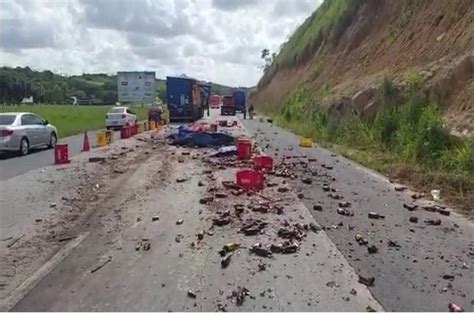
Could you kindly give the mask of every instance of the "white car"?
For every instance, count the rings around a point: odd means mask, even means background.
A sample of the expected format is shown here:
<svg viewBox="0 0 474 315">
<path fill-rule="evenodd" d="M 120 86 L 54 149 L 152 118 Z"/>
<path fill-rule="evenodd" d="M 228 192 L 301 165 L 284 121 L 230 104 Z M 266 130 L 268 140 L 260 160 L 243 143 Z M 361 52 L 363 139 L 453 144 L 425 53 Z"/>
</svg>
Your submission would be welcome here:
<svg viewBox="0 0 474 315">
<path fill-rule="evenodd" d="M 137 122 L 137 118 L 136 114 L 127 107 L 114 107 L 109 110 L 106 116 L 106 130 L 113 129 L 119 129 L 125 126 L 129 126 L 133 125 Z"/>
</svg>

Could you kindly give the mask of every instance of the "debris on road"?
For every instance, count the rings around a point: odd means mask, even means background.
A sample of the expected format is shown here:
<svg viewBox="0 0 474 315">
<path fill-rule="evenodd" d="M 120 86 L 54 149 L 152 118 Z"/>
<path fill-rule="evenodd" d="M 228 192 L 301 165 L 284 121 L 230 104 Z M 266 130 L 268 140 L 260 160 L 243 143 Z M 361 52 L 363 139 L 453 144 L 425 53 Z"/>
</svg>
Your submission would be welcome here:
<svg viewBox="0 0 474 315">
<path fill-rule="evenodd" d="M 230 264 L 231 260 L 231 258 L 233 254 L 230 254 L 228 255 L 224 258 L 221 260 L 221 268 L 225 268 Z"/>
<path fill-rule="evenodd" d="M 368 218 L 373 219 L 384 219 L 385 217 L 385 216 L 375 212 L 369 212 L 368 214 Z"/>
<path fill-rule="evenodd" d="M 152 218 L 152 222 L 159 221 L 159 216 L 153 216 Z"/>
<path fill-rule="evenodd" d="M 409 204 L 403 203 L 403 208 L 408 209 L 406 210 L 413 211 L 415 210 L 419 207 L 417 205 L 413 204 Z"/>
<path fill-rule="evenodd" d="M 338 208 L 337 211 L 338 214 L 345 216 L 354 216 L 354 212 L 350 211 L 346 209 L 340 208 Z"/>
<path fill-rule="evenodd" d="M 178 234 L 175 238 L 175 242 L 180 243 L 181 241 L 184 237 L 182 234 Z"/>
<path fill-rule="evenodd" d="M 231 295 L 228 297 L 231 298 L 234 303 L 234 300 L 237 306 L 241 306 L 244 302 L 245 301 L 245 297 L 250 295 L 250 291 L 247 288 L 243 287 L 237 287 L 237 290 L 232 291 Z"/>
<path fill-rule="evenodd" d="M 229 217 L 225 217 L 221 216 L 220 217 L 216 217 L 212 219 L 213 224 L 217 226 L 224 226 L 230 223 L 231 219 Z"/>
<path fill-rule="evenodd" d="M 368 242 L 362 235 L 358 234 L 356 234 L 354 238 L 355 238 L 356 242 L 360 245 L 367 245 L 368 243 Z"/>
<path fill-rule="evenodd" d="M 180 225 L 183 224 L 184 220 L 185 219 L 180 219 L 176 221 L 176 225 Z"/>
<path fill-rule="evenodd" d="M 14 239 L 13 240 L 13 241 L 8 244 L 7 247 L 7 248 L 11 248 L 14 245 L 21 239 L 26 235 L 24 234 L 23 234 L 18 237 Z"/>
<path fill-rule="evenodd" d="M 323 209 L 322 205 L 318 204 L 317 205 L 313 205 L 313 210 L 318 211 L 323 211 Z"/>
<path fill-rule="evenodd" d="M 401 248 L 401 246 L 398 242 L 388 239 L 388 247 L 397 248 Z"/>
<path fill-rule="evenodd" d="M 357 291 L 353 288 L 352 288 L 349 293 L 352 295 L 355 295 L 353 296 L 357 295 Z"/>
<path fill-rule="evenodd" d="M 87 160 L 91 163 L 105 162 L 103 161 L 105 161 L 105 157 L 91 157 Z"/>
<path fill-rule="evenodd" d="M 398 192 L 401 192 L 406 190 L 407 188 L 406 186 L 402 185 L 398 185 L 394 187 L 394 190 Z"/>
<path fill-rule="evenodd" d="M 267 222 L 263 221 L 259 219 L 252 219 L 250 218 L 245 221 L 240 229 L 240 232 L 247 236 L 255 235 L 259 233 L 267 226 Z"/>
<path fill-rule="evenodd" d="M 189 178 L 177 178 L 176 181 L 178 183 L 182 183 L 187 181 L 191 179 Z"/>
<path fill-rule="evenodd" d="M 227 253 L 230 253 L 234 251 L 240 247 L 240 243 L 230 242 L 232 243 L 228 243 L 223 246 L 223 250 Z"/>
<path fill-rule="evenodd" d="M 427 219 L 429 220 L 425 220 L 424 222 L 429 225 L 437 226 L 441 225 L 441 220 L 439 219 Z"/>
<path fill-rule="evenodd" d="M 414 223 L 418 223 L 418 218 L 414 216 L 411 216 L 409 219 L 410 222 Z"/>
<path fill-rule="evenodd" d="M 193 299 L 196 299 L 197 295 L 196 294 L 193 290 L 189 289 L 187 292 L 187 296 Z"/>
<path fill-rule="evenodd" d="M 448 308 L 450 312 L 464 312 L 463 308 L 459 306 L 454 303 L 452 303 L 452 302 L 448 304 Z"/>
<path fill-rule="evenodd" d="M 53 202 L 54 203 L 50 203 L 50 208 L 56 208 L 57 206 L 57 204 Z"/>
<path fill-rule="evenodd" d="M 373 286 L 375 281 L 375 278 L 373 277 L 366 277 L 359 275 L 358 278 L 358 282 L 367 286 L 368 287 Z"/>
<path fill-rule="evenodd" d="M 101 269 L 107 264 L 112 261 L 112 256 L 108 256 L 107 260 L 106 260 L 98 265 L 98 266 L 91 270 L 90 273 L 94 273 Z"/>
<path fill-rule="evenodd" d="M 346 208 L 346 207 L 350 207 L 351 205 L 351 203 L 347 201 L 342 201 L 338 203 L 339 207 Z"/>
<path fill-rule="evenodd" d="M 260 243 L 257 243 L 251 246 L 253 247 L 250 248 L 250 252 L 253 253 L 258 256 L 263 257 L 272 257 L 272 253 L 269 249 L 265 247 Z"/>
<path fill-rule="evenodd" d="M 369 254 L 374 254 L 378 252 L 378 248 L 374 245 L 372 245 L 368 247 L 367 248 Z"/>
<path fill-rule="evenodd" d="M 212 196 L 208 196 L 203 198 L 202 198 L 199 200 L 200 204 L 208 204 L 212 202 L 213 202 L 214 198 Z"/>
</svg>

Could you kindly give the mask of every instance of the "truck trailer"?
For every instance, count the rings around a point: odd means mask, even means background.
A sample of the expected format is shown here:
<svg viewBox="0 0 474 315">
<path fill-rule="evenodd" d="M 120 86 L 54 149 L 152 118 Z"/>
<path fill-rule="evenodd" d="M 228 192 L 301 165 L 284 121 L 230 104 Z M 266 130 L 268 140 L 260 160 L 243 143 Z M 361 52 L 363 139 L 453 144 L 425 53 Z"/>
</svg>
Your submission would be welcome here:
<svg viewBox="0 0 474 315">
<path fill-rule="evenodd" d="M 227 95 L 222 97 L 221 114 L 222 115 L 234 115 L 236 114 L 236 110 L 234 98 L 232 95 Z"/>
<path fill-rule="evenodd" d="M 246 94 L 245 90 L 241 89 L 234 89 L 232 96 L 233 96 L 235 107 L 236 111 L 243 112 L 245 109 L 246 111 Z"/>
<path fill-rule="evenodd" d="M 166 94 L 167 107 L 169 111 L 170 121 L 195 121 L 202 118 L 205 110 L 209 111 L 210 86 L 195 79 L 187 77 L 167 77 L 166 84 L 167 89 Z"/>
</svg>

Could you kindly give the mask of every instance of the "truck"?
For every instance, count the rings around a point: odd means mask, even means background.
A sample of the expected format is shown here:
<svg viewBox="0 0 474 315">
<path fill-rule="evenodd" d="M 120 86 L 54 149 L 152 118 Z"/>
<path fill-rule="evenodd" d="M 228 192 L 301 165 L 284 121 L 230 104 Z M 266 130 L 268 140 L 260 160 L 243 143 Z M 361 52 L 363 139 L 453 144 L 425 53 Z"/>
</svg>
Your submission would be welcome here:
<svg viewBox="0 0 474 315">
<path fill-rule="evenodd" d="M 211 86 L 193 78 L 181 76 L 182 77 L 174 77 L 168 76 L 166 79 L 166 100 L 170 121 L 176 121 L 180 120 L 187 121 L 195 121 L 202 118 L 204 115 L 204 111 L 207 109 L 209 116 L 209 100 L 211 92 Z"/>
<path fill-rule="evenodd" d="M 234 115 L 236 114 L 236 110 L 234 98 L 232 95 L 227 95 L 222 97 L 221 114 L 222 115 Z"/>
<path fill-rule="evenodd" d="M 236 110 L 242 112 L 245 110 L 246 110 L 246 94 L 245 90 L 241 89 L 234 89 L 233 94 L 232 93 L 234 100 Z"/>
<path fill-rule="evenodd" d="M 212 108 L 218 108 L 221 100 L 219 95 L 213 95 L 210 97 L 210 101 L 209 101 L 211 109 Z"/>
</svg>

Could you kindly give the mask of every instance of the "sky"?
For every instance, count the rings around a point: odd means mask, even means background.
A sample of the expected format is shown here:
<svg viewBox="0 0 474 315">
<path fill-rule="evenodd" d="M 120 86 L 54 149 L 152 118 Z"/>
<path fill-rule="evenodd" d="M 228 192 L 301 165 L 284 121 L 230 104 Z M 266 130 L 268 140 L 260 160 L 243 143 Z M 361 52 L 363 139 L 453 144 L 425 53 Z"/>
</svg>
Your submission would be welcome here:
<svg viewBox="0 0 474 315">
<path fill-rule="evenodd" d="M 36 70 L 47 70 L 68 75 L 103 72 L 113 74 L 119 71 L 155 71 L 158 78 L 164 78 L 168 75 L 184 74 L 203 80 L 234 86 L 254 86 L 261 76 L 263 62 L 260 58 L 261 50 L 267 47 L 272 52 L 276 51 L 295 29 L 315 10 L 322 0 L 0 0 L 0 65 L 5 66 L 27 66 Z"/>
</svg>

